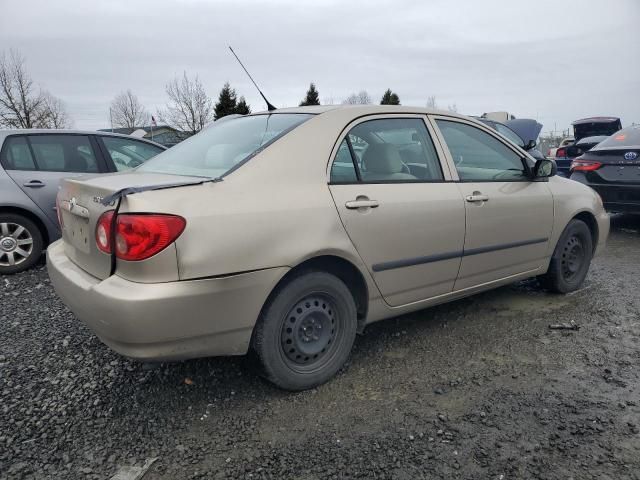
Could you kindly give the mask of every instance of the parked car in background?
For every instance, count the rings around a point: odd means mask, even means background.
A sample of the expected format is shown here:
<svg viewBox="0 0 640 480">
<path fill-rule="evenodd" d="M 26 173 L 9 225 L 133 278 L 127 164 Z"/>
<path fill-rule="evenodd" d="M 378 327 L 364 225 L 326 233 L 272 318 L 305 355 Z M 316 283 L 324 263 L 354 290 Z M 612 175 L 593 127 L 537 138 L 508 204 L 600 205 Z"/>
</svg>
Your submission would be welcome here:
<svg viewBox="0 0 640 480">
<path fill-rule="evenodd" d="M 60 237 L 55 201 L 61 179 L 86 174 L 106 173 L 127 170 L 140 165 L 166 148 L 149 141 L 136 139 L 123 135 L 65 130 L 0 130 L 0 274 L 9 274 L 25 270 L 37 261 L 48 244 Z"/>
<path fill-rule="evenodd" d="M 528 152 L 531 156 L 537 160 L 546 158 L 539 150 L 535 148 L 537 139 L 543 125 L 532 119 L 522 119 L 508 120 L 504 123 L 499 122 L 491 119 L 481 117 L 477 117 L 478 120 L 494 129 L 521 148 Z"/>
<path fill-rule="evenodd" d="M 546 289 L 566 293 L 580 288 L 593 255 L 603 247 L 609 230 L 609 219 L 593 189 L 555 176 L 555 164 L 547 159 L 535 161 L 529 154 L 485 124 L 457 114 L 420 108 L 366 105 L 300 107 L 246 115 L 212 126 L 161 154 L 129 173 L 64 180 L 58 197 L 64 237 L 49 248 L 47 265 L 53 286 L 65 304 L 109 346 L 127 357 L 149 360 L 166 360 L 217 355 L 241 355 L 253 350 L 267 378 L 284 389 L 309 389 L 330 379 L 347 360 L 357 332 L 370 323 L 537 275 Z"/>
<path fill-rule="evenodd" d="M 561 141 L 558 146 L 559 147 L 553 147 L 548 150 L 547 157 L 555 159 L 556 157 L 557 149 L 571 145 L 576 141 L 573 137 L 566 137 L 561 140 Z"/>
<path fill-rule="evenodd" d="M 591 137 L 600 137 L 601 140 L 613 134 L 622 128 L 620 119 L 616 117 L 590 117 L 583 119 L 577 120 L 572 123 L 574 134 L 574 144 L 557 149 L 555 159 L 559 174 L 563 176 L 569 177 L 571 173 L 570 169 L 573 159 L 577 157 L 599 142 Z"/>
<path fill-rule="evenodd" d="M 595 147 L 573 160 L 571 168 L 571 179 L 587 185 L 599 193 L 607 210 L 614 212 L 629 212 L 640 213 L 640 125 L 635 125 L 621 130 L 599 143 Z"/>
</svg>

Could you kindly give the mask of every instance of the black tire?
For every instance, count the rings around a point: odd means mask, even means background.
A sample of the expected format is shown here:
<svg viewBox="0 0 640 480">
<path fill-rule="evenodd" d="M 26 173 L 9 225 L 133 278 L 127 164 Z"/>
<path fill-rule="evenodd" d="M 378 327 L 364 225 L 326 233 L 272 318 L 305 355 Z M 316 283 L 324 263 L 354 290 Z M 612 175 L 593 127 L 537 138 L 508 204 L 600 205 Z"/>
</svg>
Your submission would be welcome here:
<svg viewBox="0 0 640 480">
<path fill-rule="evenodd" d="M 334 376 L 347 360 L 354 342 L 357 328 L 357 313 L 354 299 L 346 285 L 338 278 L 326 272 L 312 271 L 294 276 L 276 290 L 264 308 L 255 329 L 252 347 L 262 367 L 262 375 L 280 388 L 293 391 L 305 390 L 320 385 Z"/>
<path fill-rule="evenodd" d="M 559 293 L 569 293 L 580 288 L 588 272 L 593 252 L 593 243 L 591 233 L 587 225 L 581 220 L 573 219 L 568 224 L 559 239 L 550 262 L 548 272 L 538 278 L 542 286 L 548 290 Z"/>
<path fill-rule="evenodd" d="M 0 275 L 14 274 L 28 269 L 34 265 L 40 258 L 44 247 L 42 233 L 34 222 L 22 215 L 10 213 L 2 213 L 0 216 Z M 20 251 L 25 251 L 29 253 L 25 256 L 17 251 L 15 247 L 20 247 Z M 24 229 L 19 235 L 16 235 L 19 231 L 16 226 L 20 227 Z M 29 244 L 24 243 L 28 240 L 32 242 Z M 17 242 L 22 242 L 22 245 L 17 245 Z M 11 265 L 11 259 L 13 259 L 13 265 Z"/>
</svg>

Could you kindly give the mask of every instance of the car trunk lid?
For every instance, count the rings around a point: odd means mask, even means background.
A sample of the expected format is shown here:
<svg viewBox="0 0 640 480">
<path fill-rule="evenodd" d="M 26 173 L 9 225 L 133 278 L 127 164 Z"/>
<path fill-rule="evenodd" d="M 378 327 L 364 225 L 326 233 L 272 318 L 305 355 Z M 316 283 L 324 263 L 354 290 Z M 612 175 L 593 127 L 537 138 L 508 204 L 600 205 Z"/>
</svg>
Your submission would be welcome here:
<svg viewBox="0 0 640 480">
<path fill-rule="evenodd" d="M 633 184 L 640 185 L 640 149 L 631 149 L 627 150 L 610 150 L 592 151 L 582 157 L 585 160 L 597 162 L 603 164 L 597 169 L 589 172 L 585 172 L 588 180 L 592 183 L 597 184 Z"/>
<path fill-rule="evenodd" d="M 103 280 L 112 274 L 112 256 L 99 250 L 95 240 L 95 231 L 98 220 L 102 214 L 117 207 L 120 195 L 170 186 L 191 185 L 208 180 L 204 178 L 176 176 L 177 175 L 132 172 L 120 174 L 85 177 L 63 180 L 58 194 L 57 201 L 62 223 L 61 228 L 64 241 L 65 252 L 71 261 L 90 274 Z"/>
</svg>

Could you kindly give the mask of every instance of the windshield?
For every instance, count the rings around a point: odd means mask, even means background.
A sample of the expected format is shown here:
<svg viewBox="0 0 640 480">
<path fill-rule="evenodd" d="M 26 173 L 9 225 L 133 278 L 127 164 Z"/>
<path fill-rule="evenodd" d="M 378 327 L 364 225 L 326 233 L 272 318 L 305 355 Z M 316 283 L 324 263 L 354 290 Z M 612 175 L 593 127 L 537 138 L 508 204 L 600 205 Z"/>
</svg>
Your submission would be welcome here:
<svg viewBox="0 0 640 480">
<path fill-rule="evenodd" d="M 215 178 L 222 177 L 257 153 L 269 144 L 310 118 L 310 114 L 267 114 L 247 116 L 233 119 L 206 129 L 153 158 L 136 170 L 139 171 Z"/>
</svg>

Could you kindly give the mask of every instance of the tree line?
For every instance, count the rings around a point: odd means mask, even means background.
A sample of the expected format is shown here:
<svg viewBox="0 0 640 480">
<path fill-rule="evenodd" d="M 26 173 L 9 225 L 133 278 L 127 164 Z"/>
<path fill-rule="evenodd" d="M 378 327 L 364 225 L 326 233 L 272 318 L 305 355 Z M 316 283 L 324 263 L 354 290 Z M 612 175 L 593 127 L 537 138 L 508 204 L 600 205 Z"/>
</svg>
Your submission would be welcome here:
<svg viewBox="0 0 640 480">
<path fill-rule="evenodd" d="M 0 55 L 0 127 L 13 128 L 70 128 L 71 122 L 63 102 L 45 90 L 37 88 L 25 68 L 25 59 L 18 52 L 11 50 L 8 55 L 4 54 Z M 216 103 L 209 97 L 197 75 L 191 78 L 184 71 L 182 76 L 176 77 L 164 87 L 168 100 L 164 107 L 157 110 L 157 116 L 160 121 L 186 137 L 197 133 L 209 123 L 232 114 L 245 115 L 251 113 L 251 107 L 247 103 L 244 96 L 238 95 L 227 81 L 220 91 Z M 130 89 L 116 95 L 110 104 L 109 115 L 111 126 L 133 129 L 148 125 L 152 119 L 156 121 Z M 316 85 L 312 82 L 299 105 L 304 106 L 320 105 L 320 95 Z M 365 89 L 351 94 L 341 102 L 344 104 L 372 104 L 373 100 Z M 387 88 L 380 100 L 380 105 L 401 105 L 399 95 Z M 430 96 L 427 102 L 428 107 L 437 108 L 435 96 Z M 458 111 L 454 104 L 447 106 L 449 110 Z M 323 103 L 333 104 L 333 98 Z"/>
</svg>

